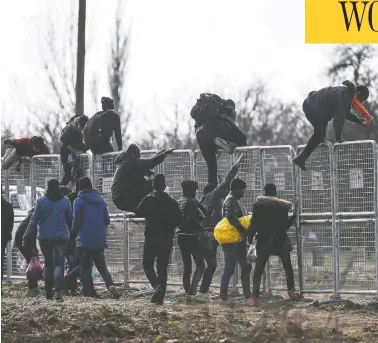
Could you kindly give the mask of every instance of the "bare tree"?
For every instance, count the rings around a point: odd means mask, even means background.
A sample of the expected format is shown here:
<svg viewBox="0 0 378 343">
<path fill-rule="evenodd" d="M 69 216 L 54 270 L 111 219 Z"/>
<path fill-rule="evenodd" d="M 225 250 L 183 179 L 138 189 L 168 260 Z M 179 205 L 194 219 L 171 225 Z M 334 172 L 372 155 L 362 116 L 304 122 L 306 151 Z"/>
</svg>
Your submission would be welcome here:
<svg viewBox="0 0 378 343">
<path fill-rule="evenodd" d="M 6 149 L 6 145 L 4 143 L 5 140 L 13 137 L 13 133 L 10 124 L 6 125 L 7 124 L 3 124 L 1 128 L 1 156 L 5 156 L 4 155 Z"/>
<path fill-rule="evenodd" d="M 110 59 L 108 67 L 108 79 L 110 91 L 113 99 L 114 99 L 115 111 L 120 115 L 121 121 L 121 128 L 123 135 L 123 144 L 126 144 L 127 138 L 126 134 L 131 117 L 131 112 L 129 108 L 127 108 L 125 101 L 125 81 L 127 73 L 126 68 L 129 56 L 129 52 L 130 32 L 129 28 L 125 28 L 124 17 L 124 9 L 122 5 L 122 1 L 118 0 L 116 12 L 115 29 L 111 44 Z M 116 143 L 114 139 L 112 143 Z"/>
<path fill-rule="evenodd" d="M 344 79 L 349 79 L 357 85 L 364 85 L 368 87 L 370 92 L 370 96 L 365 106 L 368 111 L 373 117 L 372 124 L 368 127 L 362 127 L 346 121 L 343 131 L 343 137 L 347 140 L 352 140 L 371 139 L 378 142 L 378 95 L 377 91 L 378 87 L 378 69 L 373 67 L 378 64 L 376 47 L 369 45 L 355 46 L 357 45 L 347 46 L 337 46 L 333 54 L 334 60 L 328 69 L 327 74 L 332 81 L 341 83 Z M 334 136 L 329 131 L 329 137 L 332 138 Z M 332 131 L 332 125 L 330 125 L 329 130 Z"/>
</svg>

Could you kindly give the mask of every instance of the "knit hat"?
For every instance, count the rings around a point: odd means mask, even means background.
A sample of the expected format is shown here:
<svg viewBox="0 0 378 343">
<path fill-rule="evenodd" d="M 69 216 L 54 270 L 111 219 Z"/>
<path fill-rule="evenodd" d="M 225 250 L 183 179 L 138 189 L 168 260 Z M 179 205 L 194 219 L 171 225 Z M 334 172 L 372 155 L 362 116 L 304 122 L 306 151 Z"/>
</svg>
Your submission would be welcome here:
<svg viewBox="0 0 378 343">
<path fill-rule="evenodd" d="M 159 191 L 164 191 L 166 187 L 166 183 L 164 174 L 156 174 L 154 178 L 153 183 L 152 185 L 154 190 Z"/>
<path fill-rule="evenodd" d="M 101 100 L 101 102 L 103 110 L 113 110 L 114 108 L 114 100 L 108 97 L 102 97 Z"/>
<path fill-rule="evenodd" d="M 234 178 L 231 183 L 231 189 L 232 191 L 237 190 L 243 190 L 247 188 L 246 182 L 243 180 L 239 178 Z"/>
<path fill-rule="evenodd" d="M 276 186 L 275 184 L 271 183 L 267 184 L 266 184 L 264 188 L 265 194 L 267 196 L 275 196 L 277 195 Z"/>
<path fill-rule="evenodd" d="M 84 177 L 79 180 L 79 187 L 80 191 L 84 190 L 88 190 L 92 191 L 92 184 L 91 180 L 87 177 Z"/>
<path fill-rule="evenodd" d="M 190 180 L 186 180 L 182 181 L 181 185 L 184 192 L 188 191 L 188 192 L 192 191 L 196 191 L 198 188 L 198 183 L 196 181 Z"/>
<path fill-rule="evenodd" d="M 359 101 L 362 102 L 366 101 L 368 99 L 369 95 L 369 91 L 367 87 L 362 85 L 360 85 L 356 87 L 356 90 L 358 94 Z"/>
</svg>

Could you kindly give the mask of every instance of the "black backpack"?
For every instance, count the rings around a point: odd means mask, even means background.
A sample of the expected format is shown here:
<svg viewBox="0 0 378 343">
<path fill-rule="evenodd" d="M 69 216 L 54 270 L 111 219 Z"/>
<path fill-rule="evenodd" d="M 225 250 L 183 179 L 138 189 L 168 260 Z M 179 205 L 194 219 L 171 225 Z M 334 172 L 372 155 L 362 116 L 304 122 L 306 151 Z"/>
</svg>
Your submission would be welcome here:
<svg viewBox="0 0 378 343">
<path fill-rule="evenodd" d="M 88 120 L 88 121 L 83 131 L 83 136 L 86 147 L 90 149 L 91 148 L 95 147 L 98 143 L 105 135 L 103 131 L 103 119 L 105 114 L 111 111 L 100 111 L 96 113 Z"/>
<path fill-rule="evenodd" d="M 206 121 L 206 119 L 210 119 L 216 117 L 227 114 L 231 109 L 226 105 L 226 101 L 217 95 L 210 93 L 201 93 L 199 98 L 196 103 L 193 107 L 191 111 L 191 117 L 196 121 Z"/>
</svg>

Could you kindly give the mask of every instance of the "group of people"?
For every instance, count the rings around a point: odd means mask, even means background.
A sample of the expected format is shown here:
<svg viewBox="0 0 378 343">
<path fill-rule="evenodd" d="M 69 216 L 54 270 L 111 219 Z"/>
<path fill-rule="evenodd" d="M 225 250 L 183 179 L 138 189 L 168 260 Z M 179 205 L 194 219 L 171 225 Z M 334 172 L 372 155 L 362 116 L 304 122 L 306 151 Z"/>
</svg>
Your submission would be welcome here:
<svg viewBox="0 0 378 343">
<path fill-rule="evenodd" d="M 163 304 L 166 288 L 169 259 L 175 233 L 181 251 L 183 263 L 183 286 L 189 300 L 202 301 L 210 299 L 208 293 L 216 267 L 217 242 L 214 238 L 214 227 L 225 217 L 240 234 L 240 242 L 221 244 L 224 255 L 225 265 L 221 280 L 220 299 L 224 302 L 228 302 L 228 286 L 236 265 L 240 264 L 243 293 L 247 303 L 254 307 L 257 303 L 263 270 L 270 255 L 280 256 L 287 276 L 287 288 L 291 299 L 297 299 L 290 256 L 292 248 L 287 232 L 296 217 L 288 215 L 294 204 L 278 198 L 274 183 L 266 185 L 264 195 L 258 198 L 252 209 L 252 219 L 247 230 L 238 220 L 248 214 L 241 200 L 247 187 L 245 181 L 236 177 L 242 156 L 227 174 L 223 182 L 218 184 L 217 157 L 220 152 L 232 154 L 236 147 L 247 145 L 246 138 L 235 122 L 236 118 L 235 104 L 231 99 L 225 100 L 214 94 L 202 93 L 191 111 L 191 115 L 195 122 L 197 142 L 208 167 L 208 184 L 204 187 L 201 199 L 197 200 L 198 182 L 186 179 L 181 183 L 183 195 L 177 202 L 165 192 L 165 178 L 163 174 L 154 175 L 153 169 L 165 160 L 174 149 L 162 150 L 149 159 L 142 159 L 140 149 L 136 144 L 132 144 L 114 159 L 117 166 L 111 188 L 112 201 L 118 209 L 132 213 L 146 220 L 143 265 L 147 277 L 155 291 L 151 302 Z M 36 254 L 35 239 L 37 225 L 41 251 L 45 258 L 46 297 L 52 298 L 52 289 L 54 284 L 57 300 L 62 298 L 64 255 L 72 266 L 79 265 L 84 296 L 96 296 L 91 275 L 91 266 L 93 260 L 113 297 L 119 297 L 105 263 L 104 253 L 109 216 L 103 198 L 93 189 L 90 179 L 82 177 L 79 154 L 88 150 L 96 155 L 114 151 L 110 140 L 114 132 L 119 152 L 122 148 L 122 144 L 119 115 L 114 111 L 113 99 L 102 97 L 102 110 L 90 118 L 84 115 L 75 115 L 66 125 L 61 134 L 61 161 L 63 165 L 64 175 L 60 183 L 56 180 L 49 180 L 46 195 L 38 200 L 35 209 L 31 210 L 16 234 L 16 243 L 28 261 Z M 362 104 L 369 96 L 368 89 L 345 80 L 342 85 L 311 92 L 303 103 L 304 113 L 315 130 L 305 149 L 292 161 L 302 169 L 306 171 L 305 163 L 312 152 L 325 138 L 327 124 L 333 118 L 336 141 L 342 142 L 341 134 L 345 119 L 367 127 L 372 119 Z M 31 156 L 49 152 L 41 136 L 28 139 L 9 140 L 5 142 L 9 147 L 3 159 L 3 169 L 7 169 L 17 161 L 21 162 L 23 156 Z M 247 240 L 250 244 L 257 234 L 257 259 L 253 279 L 253 291 L 250 290 L 251 265 L 247 262 Z M 77 191 L 68 193 L 66 185 L 71 181 L 76 181 Z M 29 283 L 29 294 L 35 294 L 36 284 Z M 352 107 L 363 117 L 358 116 L 350 111 Z M 195 269 L 192 273 L 192 258 L 195 263 Z M 157 258 L 157 273 L 153 268 Z M 72 282 L 72 294 L 77 289 Z"/>
</svg>

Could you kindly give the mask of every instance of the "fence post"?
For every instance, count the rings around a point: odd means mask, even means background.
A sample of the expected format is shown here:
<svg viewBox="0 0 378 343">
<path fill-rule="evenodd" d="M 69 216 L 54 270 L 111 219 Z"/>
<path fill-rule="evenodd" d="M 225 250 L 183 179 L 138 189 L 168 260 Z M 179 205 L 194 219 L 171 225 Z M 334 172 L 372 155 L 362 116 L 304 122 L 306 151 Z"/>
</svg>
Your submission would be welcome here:
<svg viewBox="0 0 378 343">
<path fill-rule="evenodd" d="M 123 244 L 124 264 L 124 286 L 127 287 L 130 285 L 128 284 L 129 278 L 129 238 L 128 219 L 126 214 L 124 211 L 123 216 L 123 226 L 124 230 L 123 234 L 124 234 L 123 238 L 124 244 Z"/>
<path fill-rule="evenodd" d="M 7 245 L 7 283 L 12 283 L 11 277 L 12 275 L 12 241 L 9 241 Z"/>
<path fill-rule="evenodd" d="M 375 201 L 374 207 L 375 213 L 375 242 L 376 264 L 376 294 L 375 301 L 377 301 L 378 303 L 378 145 L 374 143 L 373 147 L 374 155 L 374 162 L 375 170 L 374 177 L 375 197 L 374 195 Z"/>
</svg>

